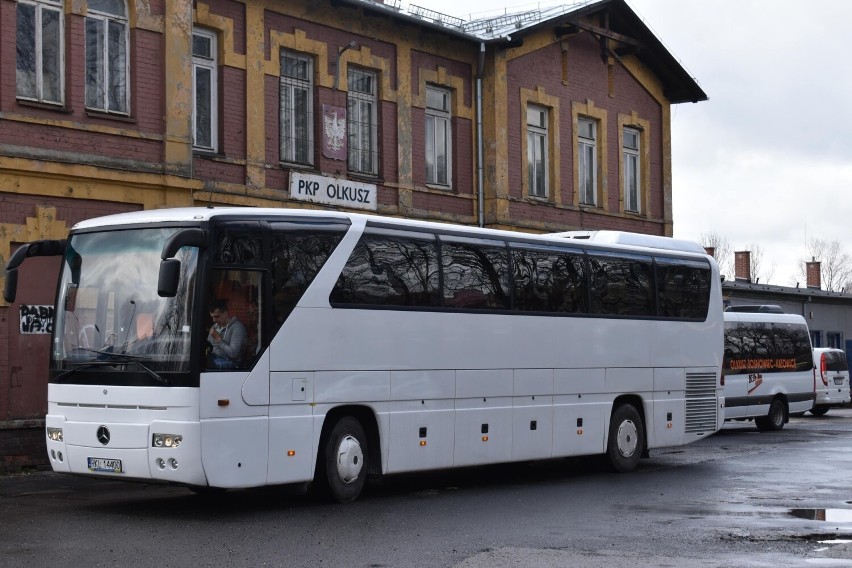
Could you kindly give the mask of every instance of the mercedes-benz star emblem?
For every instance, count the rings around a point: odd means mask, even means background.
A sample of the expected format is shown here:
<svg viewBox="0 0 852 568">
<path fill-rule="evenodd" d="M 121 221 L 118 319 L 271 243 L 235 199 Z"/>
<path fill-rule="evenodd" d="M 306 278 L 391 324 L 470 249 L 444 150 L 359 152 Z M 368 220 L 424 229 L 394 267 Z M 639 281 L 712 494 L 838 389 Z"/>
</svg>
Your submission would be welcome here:
<svg viewBox="0 0 852 568">
<path fill-rule="evenodd" d="M 103 445 L 107 445 L 110 440 L 110 432 L 107 427 L 102 425 L 97 430 L 97 438 L 99 442 Z"/>
</svg>

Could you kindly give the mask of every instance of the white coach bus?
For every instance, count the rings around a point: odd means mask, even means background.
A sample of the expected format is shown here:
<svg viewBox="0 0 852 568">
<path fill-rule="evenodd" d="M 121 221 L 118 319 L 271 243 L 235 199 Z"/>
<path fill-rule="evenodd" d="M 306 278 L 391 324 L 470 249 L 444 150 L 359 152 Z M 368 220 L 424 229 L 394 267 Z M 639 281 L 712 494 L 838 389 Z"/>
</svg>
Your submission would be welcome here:
<svg viewBox="0 0 852 568">
<path fill-rule="evenodd" d="M 725 353 L 723 373 L 725 406 L 725 419 L 753 419 L 759 431 L 774 431 L 781 430 L 791 414 L 800 414 L 813 408 L 815 397 L 816 377 L 809 332 L 805 319 L 800 315 L 784 313 L 779 306 L 731 306 L 724 311 L 725 329 Z"/>
<path fill-rule="evenodd" d="M 62 255 L 48 389 L 47 448 L 54 471 L 181 484 L 197 490 L 311 482 L 339 502 L 356 499 L 369 475 L 583 455 L 607 455 L 616 471 L 631 471 L 650 449 L 683 445 L 716 432 L 723 423 L 721 375 L 723 332 L 720 280 L 716 264 L 697 244 L 659 237 L 613 232 L 535 235 L 346 213 L 279 209 L 196 208 L 159 210 L 105 217 L 76 224 L 66 241 L 38 241 L 18 249 L 7 265 L 7 300 L 13 302 L 18 267 L 27 256 Z M 226 370 L 212 367 L 217 339 L 208 339 L 211 318 L 240 320 L 244 331 L 230 338 L 241 347 Z"/>
</svg>

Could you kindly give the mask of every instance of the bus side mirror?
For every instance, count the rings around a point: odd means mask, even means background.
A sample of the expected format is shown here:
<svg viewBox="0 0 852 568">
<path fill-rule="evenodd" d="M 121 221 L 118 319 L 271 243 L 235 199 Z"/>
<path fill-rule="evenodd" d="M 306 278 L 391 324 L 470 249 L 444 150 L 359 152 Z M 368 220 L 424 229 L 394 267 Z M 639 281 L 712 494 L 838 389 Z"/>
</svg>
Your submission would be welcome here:
<svg viewBox="0 0 852 568">
<path fill-rule="evenodd" d="M 10 304 L 14 302 L 16 297 L 16 293 L 18 276 L 18 272 L 17 267 L 13 269 L 7 269 L 5 281 L 4 296 L 5 301 Z"/>
<path fill-rule="evenodd" d="M 181 265 L 180 261 L 173 258 L 161 260 L 158 281 L 158 295 L 161 297 L 176 297 L 179 281 Z"/>
<path fill-rule="evenodd" d="M 188 228 L 174 234 L 165 242 L 161 255 L 161 261 L 158 279 L 158 296 L 163 297 L 176 297 L 180 275 L 181 264 L 179 260 L 173 258 L 182 247 L 186 246 L 202 248 L 206 240 L 206 232 L 198 228 Z"/>
</svg>

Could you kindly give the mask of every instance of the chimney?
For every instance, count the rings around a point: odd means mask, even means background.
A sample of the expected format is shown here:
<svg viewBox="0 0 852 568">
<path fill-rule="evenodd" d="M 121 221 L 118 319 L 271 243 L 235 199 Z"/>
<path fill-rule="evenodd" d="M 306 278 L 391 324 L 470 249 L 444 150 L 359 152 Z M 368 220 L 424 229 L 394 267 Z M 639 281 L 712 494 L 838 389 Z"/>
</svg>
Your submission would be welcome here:
<svg viewBox="0 0 852 568">
<path fill-rule="evenodd" d="M 751 283 L 750 264 L 750 251 L 735 251 L 735 280 Z"/>
<path fill-rule="evenodd" d="M 709 246 L 707 246 L 703 248 L 705 248 L 706 254 L 714 258 L 715 260 L 715 247 Z"/>
<path fill-rule="evenodd" d="M 812 257 L 812 261 L 806 263 L 806 279 L 807 287 L 810 288 L 821 289 L 821 263 L 815 260 L 815 257 Z"/>
</svg>

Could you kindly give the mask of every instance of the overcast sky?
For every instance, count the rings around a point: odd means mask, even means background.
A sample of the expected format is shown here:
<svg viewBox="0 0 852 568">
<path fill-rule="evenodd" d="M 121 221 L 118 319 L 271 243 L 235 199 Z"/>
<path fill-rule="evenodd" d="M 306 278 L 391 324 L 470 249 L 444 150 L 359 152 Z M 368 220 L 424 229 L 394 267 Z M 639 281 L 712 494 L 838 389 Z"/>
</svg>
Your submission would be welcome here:
<svg viewBox="0 0 852 568">
<path fill-rule="evenodd" d="M 842 0 L 626 0 L 710 98 L 702 103 L 684 103 L 672 106 L 672 133 L 674 236 L 700 241 L 702 236 L 713 232 L 728 240 L 734 250 L 762 249 L 761 282 L 785 285 L 804 284 L 800 262 L 806 255 L 806 239 L 838 240 L 845 252 L 852 253 L 850 234 L 852 213 L 852 68 L 848 55 L 852 2 Z M 415 0 L 409 3 L 466 19 L 565 5 L 550 0 L 536 3 L 506 0 Z"/>
</svg>

